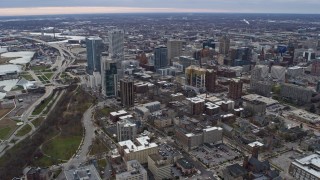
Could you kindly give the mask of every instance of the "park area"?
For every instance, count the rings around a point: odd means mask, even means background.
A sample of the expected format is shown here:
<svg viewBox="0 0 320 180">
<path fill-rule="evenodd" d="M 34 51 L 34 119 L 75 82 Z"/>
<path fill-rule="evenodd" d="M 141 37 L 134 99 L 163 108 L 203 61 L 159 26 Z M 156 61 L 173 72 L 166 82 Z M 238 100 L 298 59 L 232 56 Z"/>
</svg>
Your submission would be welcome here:
<svg viewBox="0 0 320 180">
<path fill-rule="evenodd" d="M 14 176 L 18 172 L 22 171 L 25 166 L 39 166 L 46 167 L 63 162 L 71 158 L 71 157 L 76 151 L 79 146 L 83 136 L 83 127 L 81 120 L 85 111 L 93 104 L 95 99 L 76 85 L 71 85 L 66 91 L 53 110 L 47 115 L 46 119 L 37 119 L 32 122 L 34 125 L 38 126 L 38 129 L 33 136 L 29 137 L 18 143 L 12 148 L 6 154 L 0 158 L 0 174 L 3 175 L 2 178 L 7 179 Z M 22 134 L 27 133 L 29 129 L 25 129 Z"/>
</svg>

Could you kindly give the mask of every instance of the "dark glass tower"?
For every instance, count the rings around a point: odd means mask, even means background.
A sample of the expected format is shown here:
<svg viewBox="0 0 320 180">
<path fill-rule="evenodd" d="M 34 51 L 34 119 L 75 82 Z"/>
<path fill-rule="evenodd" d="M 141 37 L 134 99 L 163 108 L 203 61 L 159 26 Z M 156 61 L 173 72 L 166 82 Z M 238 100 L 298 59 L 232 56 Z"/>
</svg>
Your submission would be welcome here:
<svg viewBox="0 0 320 180">
<path fill-rule="evenodd" d="M 92 75 L 94 71 L 102 72 L 101 71 L 101 60 L 102 44 L 102 39 L 98 37 L 92 37 L 86 39 L 87 57 L 87 73 L 91 75 Z"/>
</svg>

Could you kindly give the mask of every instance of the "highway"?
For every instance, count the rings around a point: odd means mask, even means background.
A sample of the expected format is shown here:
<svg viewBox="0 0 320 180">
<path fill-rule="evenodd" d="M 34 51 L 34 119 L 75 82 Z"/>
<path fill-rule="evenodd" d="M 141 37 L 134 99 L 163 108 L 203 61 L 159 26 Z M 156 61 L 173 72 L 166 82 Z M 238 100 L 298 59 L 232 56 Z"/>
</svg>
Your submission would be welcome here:
<svg viewBox="0 0 320 180">
<path fill-rule="evenodd" d="M 52 86 L 47 86 L 45 87 L 46 91 L 45 94 L 32 104 L 30 106 L 21 116 L 21 120 L 24 124 L 15 130 L 15 132 L 5 141 L 0 144 L 0 157 L 5 154 L 6 151 L 10 149 L 17 143 L 21 141 L 30 135 L 32 135 L 36 130 L 35 126 L 31 123 L 31 121 L 37 118 L 38 118 L 38 116 L 34 117 L 31 119 L 29 119 L 32 114 L 32 113 L 37 106 L 44 100 L 51 95 L 53 91 L 56 87 L 60 86 L 60 84 L 54 82 Z M 54 48 L 58 50 L 60 55 L 57 59 L 55 63 L 52 67 L 56 67 L 57 69 L 51 79 L 56 79 L 56 78 L 60 73 L 65 71 L 65 69 L 75 61 L 75 56 L 65 48 L 62 47 L 58 44 L 50 44 L 44 41 L 35 38 L 27 37 L 20 37 L 18 38 L 26 39 L 41 43 L 47 46 Z M 18 137 L 14 134 L 28 124 L 31 126 L 32 130 L 28 133 L 22 137 Z M 35 80 L 41 82 L 38 77 L 37 77 L 33 71 L 29 71 L 29 72 Z M 63 62 L 65 61 L 65 57 L 69 57 L 67 58 L 71 60 L 64 63 Z M 13 140 L 17 141 L 14 143 L 9 143 Z"/>
</svg>

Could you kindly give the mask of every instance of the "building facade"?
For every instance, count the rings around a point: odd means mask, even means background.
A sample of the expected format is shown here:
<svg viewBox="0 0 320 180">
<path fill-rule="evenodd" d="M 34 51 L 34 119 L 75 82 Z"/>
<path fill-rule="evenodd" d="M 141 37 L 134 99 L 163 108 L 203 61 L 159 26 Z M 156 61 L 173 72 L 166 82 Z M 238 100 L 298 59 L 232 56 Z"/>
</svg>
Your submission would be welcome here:
<svg viewBox="0 0 320 180">
<path fill-rule="evenodd" d="M 241 80 L 237 79 L 233 79 L 230 81 L 229 88 L 228 97 L 235 100 L 240 99 L 242 95 L 243 82 Z"/>
<path fill-rule="evenodd" d="M 116 59 L 121 61 L 124 60 L 124 31 L 122 30 L 117 29 L 108 32 L 109 42 L 109 52 L 112 57 Z"/>
<path fill-rule="evenodd" d="M 98 37 L 89 37 L 91 38 L 86 38 L 86 42 L 87 58 L 87 73 L 90 75 L 92 75 L 94 71 L 96 71 L 100 72 L 101 70 L 101 55 L 103 46 L 102 43 L 102 39 Z"/>
<path fill-rule="evenodd" d="M 320 60 L 315 60 L 312 62 L 311 75 L 318 76 L 320 75 Z"/>
<path fill-rule="evenodd" d="M 123 119 L 125 120 L 117 121 L 117 137 L 118 141 L 132 140 L 136 138 L 137 134 L 137 128 L 136 124 L 129 119 Z"/>
<path fill-rule="evenodd" d="M 120 92 L 121 102 L 123 106 L 130 107 L 134 106 L 134 83 L 132 79 L 128 78 L 124 79 L 123 78 L 120 82 Z"/>
<path fill-rule="evenodd" d="M 303 180 L 307 179 L 310 180 L 320 180 L 320 161 L 319 163 L 320 156 L 320 152 L 318 151 L 314 154 L 310 155 L 303 158 L 294 160 L 291 164 L 289 168 L 289 174 L 293 176 L 294 178 L 295 179 L 299 180 Z"/>
<path fill-rule="evenodd" d="M 170 62 L 171 62 L 173 58 L 178 57 L 182 55 L 182 49 L 183 41 L 179 40 L 176 40 L 172 39 L 174 40 L 170 40 L 167 42 L 168 52 L 168 58 Z"/>
<path fill-rule="evenodd" d="M 119 174 L 116 174 L 116 180 L 148 180 L 148 177 L 147 172 L 141 164 L 136 160 L 132 160 L 127 162 L 127 171 L 124 172 Z"/>
<path fill-rule="evenodd" d="M 225 35 L 221 37 L 219 41 L 219 53 L 222 54 L 227 55 L 229 51 L 230 47 L 230 38 Z"/>
<path fill-rule="evenodd" d="M 111 97 L 116 97 L 118 94 L 118 80 L 117 67 L 116 62 L 106 58 L 102 58 L 101 65 L 101 71 L 102 89 L 102 93 L 104 96 Z"/>
<path fill-rule="evenodd" d="M 168 60 L 168 51 L 167 47 L 163 46 L 158 46 L 160 47 L 156 47 L 154 51 L 154 66 L 156 70 L 162 68 L 167 67 L 169 65 Z"/>
<path fill-rule="evenodd" d="M 202 89 L 204 89 L 206 85 L 206 69 L 202 68 L 192 65 L 185 69 L 186 80 L 187 84 L 194 87 Z"/>
<path fill-rule="evenodd" d="M 151 153 L 152 154 L 158 153 L 158 145 L 155 143 L 150 142 L 149 143 L 150 139 L 148 136 L 144 136 L 142 137 L 136 138 L 134 142 L 130 140 L 124 141 L 122 141 L 118 143 L 119 149 L 119 151 L 125 161 L 128 162 L 126 161 L 136 160 L 142 164 L 147 163 L 148 161 L 148 157 Z"/>
<path fill-rule="evenodd" d="M 281 86 L 280 94 L 282 98 L 293 101 L 295 103 L 300 104 L 304 104 L 310 102 L 310 101 L 312 97 L 313 91 L 296 85 L 284 83 Z"/>
<path fill-rule="evenodd" d="M 211 69 L 207 69 L 206 74 L 206 80 L 205 85 L 206 83 L 206 90 L 209 92 L 213 92 L 211 93 L 215 92 L 216 86 L 217 73 L 213 70 Z"/>
<path fill-rule="evenodd" d="M 170 159 L 165 159 L 161 156 L 158 154 L 152 154 L 148 156 L 148 168 L 152 173 L 154 176 L 154 178 L 155 180 L 170 179 L 172 178 L 171 171 L 172 164 Z"/>
</svg>

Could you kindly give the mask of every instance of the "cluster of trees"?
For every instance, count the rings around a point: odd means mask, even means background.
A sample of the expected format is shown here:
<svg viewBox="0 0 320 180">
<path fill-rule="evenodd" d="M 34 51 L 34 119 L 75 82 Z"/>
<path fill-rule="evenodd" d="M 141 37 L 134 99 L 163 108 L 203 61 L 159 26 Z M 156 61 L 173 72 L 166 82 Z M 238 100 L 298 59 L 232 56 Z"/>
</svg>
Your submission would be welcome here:
<svg viewBox="0 0 320 180">
<path fill-rule="evenodd" d="M 35 157 L 39 156 L 39 146 L 43 144 L 47 140 L 53 137 L 55 133 L 61 130 L 63 136 L 69 136 L 82 134 L 82 124 L 80 123 L 84 109 L 93 102 L 93 98 L 84 91 L 80 89 L 76 91 L 77 85 L 71 85 L 67 90 L 66 94 L 61 98 L 54 109 L 47 117 L 33 136 L 25 139 L 8 151 L 6 153 L 0 160 L 0 173 L 1 179 L 11 179 L 18 176 L 22 175 L 23 168 L 27 165 L 35 165 L 33 164 Z"/>
</svg>

